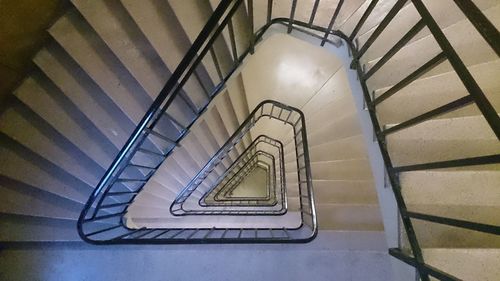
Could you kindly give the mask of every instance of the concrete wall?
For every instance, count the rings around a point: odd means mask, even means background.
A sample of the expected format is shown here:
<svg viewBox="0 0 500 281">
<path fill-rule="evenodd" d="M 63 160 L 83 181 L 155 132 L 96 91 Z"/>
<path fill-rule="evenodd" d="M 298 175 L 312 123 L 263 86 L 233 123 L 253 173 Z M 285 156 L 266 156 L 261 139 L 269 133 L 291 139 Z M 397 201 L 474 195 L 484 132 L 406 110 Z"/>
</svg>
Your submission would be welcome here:
<svg viewBox="0 0 500 281">
<path fill-rule="evenodd" d="M 62 0 L 2 0 L 0 3 L 0 103 L 17 85 L 26 75 L 33 66 L 31 58 L 38 50 L 42 45 L 48 35 L 44 32 L 57 17 L 69 6 L 68 1 Z"/>
</svg>

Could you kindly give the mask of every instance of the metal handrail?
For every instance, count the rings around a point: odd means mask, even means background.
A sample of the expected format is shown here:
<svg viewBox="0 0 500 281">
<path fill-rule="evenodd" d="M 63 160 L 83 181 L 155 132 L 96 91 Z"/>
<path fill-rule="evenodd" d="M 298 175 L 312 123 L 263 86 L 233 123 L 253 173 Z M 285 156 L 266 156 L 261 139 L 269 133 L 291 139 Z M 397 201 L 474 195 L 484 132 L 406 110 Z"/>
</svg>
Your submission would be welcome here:
<svg viewBox="0 0 500 281">
<path fill-rule="evenodd" d="M 500 163 L 500 154 L 459 159 L 401 167 L 394 167 L 385 144 L 385 135 L 391 132 L 382 130 L 375 111 L 378 101 L 372 99 L 366 81 L 424 27 L 428 28 L 443 50 L 443 55 L 450 63 L 470 93 L 470 100 L 452 102 L 442 107 L 411 119 L 397 129 L 405 129 L 446 112 L 460 108 L 472 101 L 480 110 L 495 134 L 500 138 L 500 122 L 497 114 L 444 35 L 423 3 L 419 0 L 411 0 L 422 18 L 377 64 L 374 68 L 365 73 L 359 60 L 358 50 L 370 48 L 370 44 L 358 48 L 355 43 L 355 37 L 334 29 L 335 16 L 342 9 L 341 4 L 336 10 L 330 25 L 326 27 L 314 25 L 314 14 L 308 24 L 294 19 L 272 17 L 272 0 L 269 1 L 266 25 L 259 29 L 251 39 L 251 46 L 241 56 L 235 67 L 223 80 L 226 81 L 246 55 L 253 52 L 254 45 L 273 24 L 282 24 L 297 31 L 305 33 L 321 40 L 321 45 L 332 42 L 327 38 L 334 36 L 341 38 L 355 58 L 352 62 L 352 67 L 357 71 L 362 86 L 363 94 L 383 159 L 402 219 L 404 228 L 408 236 L 413 256 L 413 258 L 398 249 L 391 249 L 389 254 L 416 267 L 422 280 L 429 280 L 429 275 L 444 280 L 459 280 L 453 276 L 443 275 L 437 270 L 425 264 L 410 218 L 417 216 L 421 219 L 462 227 L 467 225 L 478 232 L 483 230 L 467 221 L 453 221 L 449 218 L 434 217 L 408 212 L 402 195 L 398 177 L 398 173 L 419 169 L 430 169 L 444 167 L 456 167 L 496 163 Z M 259 229 L 255 231 L 269 231 L 273 239 L 255 241 L 251 238 L 247 239 L 244 230 L 233 228 L 226 228 L 216 235 L 217 230 L 206 228 L 191 230 L 181 229 L 153 230 L 152 234 L 143 230 L 137 230 L 138 236 L 123 237 L 119 240 L 100 241 L 91 239 L 82 231 L 82 225 L 88 212 L 105 187 L 107 182 L 114 176 L 114 171 L 118 169 L 118 163 L 124 159 L 131 150 L 138 149 L 135 142 L 147 124 L 142 121 L 108 171 L 88 201 L 78 221 L 79 234 L 86 242 L 106 244 L 127 243 L 187 243 L 182 235 L 193 237 L 204 232 L 203 239 L 190 240 L 189 243 L 226 243 L 273 242 L 279 241 L 295 242 L 286 229 Z M 497 53 L 500 47 L 498 31 L 476 7 L 471 8 L 471 0 L 455 0 L 455 2 L 480 33 Z M 221 17 L 221 10 L 226 11 L 232 2 L 223 0 L 212 17 L 210 28 L 205 28 L 198 38 L 202 41 L 207 39 L 210 31 Z M 248 11 L 253 31 L 253 7 L 252 0 L 248 0 Z M 118 213 L 100 216 L 106 219 L 123 216 L 123 211 Z M 192 57 L 183 61 L 183 66 L 194 58 L 194 54 L 201 49 L 197 46 L 197 51 L 187 53 Z M 488 226 L 490 233 L 499 234 L 499 226 Z M 143 120 L 152 120 L 155 110 L 147 113 Z M 406 80 L 401 86 L 412 81 L 419 76 L 415 75 Z M 162 99 L 161 104 L 168 93 L 162 91 Z M 214 93 L 222 88 L 224 84 L 219 84 Z M 317 31 L 322 32 L 324 36 L 317 36 Z M 133 239 L 145 234 L 150 234 L 137 239 Z M 371 43 L 375 42 L 378 38 L 372 38 Z M 159 108 L 156 99 L 154 105 Z M 364 18 L 369 17 L 369 11 Z M 168 239 L 163 239 L 173 233 Z"/>
<path fill-rule="evenodd" d="M 247 158 L 249 158 L 248 155 L 252 155 L 258 152 L 257 146 L 261 143 L 265 143 L 278 149 L 278 162 L 275 162 L 275 158 L 272 154 L 265 153 L 274 163 L 279 165 L 277 170 L 280 171 L 279 183 L 281 187 L 279 193 L 286 197 L 286 186 L 283 175 L 284 168 L 283 167 L 284 163 L 283 150 L 283 144 L 279 141 L 271 138 L 264 135 L 260 135 L 254 139 L 250 145 L 244 150 L 227 170 L 226 172 L 219 176 L 219 178 L 205 194 L 204 196 L 200 198 L 199 203 L 202 206 L 216 204 L 217 202 L 205 205 L 205 201 L 214 193 L 213 200 L 218 201 L 224 201 L 222 200 L 216 200 L 217 196 L 223 191 L 227 192 L 231 191 L 232 186 L 227 186 L 231 178 L 226 183 L 222 184 L 224 180 L 227 179 L 231 171 L 240 166 L 244 166 Z M 273 194 L 276 200 L 276 184 L 274 183 L 269 191 Z M 266 201 L 270 200 L 271 193 L 268 197 L 259 199 L 258 201 Z M 276 170 L 276 165 L 271 165 L 273 170 Z M 226 198 L 227 201 L 232 199 Z M 234 172 L 235 176 L 238 172 Z M 282 202 L 286 199 L 285 197 Z"/>
<path fill-rule="evenodd" d="M 300 172 L 310 173 L 309 162 L 304 158 L 308 156 L 308 147 L 303 143 L 307 143 L 307 138 L 305 134 L 305 125 L 302 112 L 297 109 L 275 101 L 268 100 L 262 102 L 256 106 L 242 124 L 197 174 L 184 188 L 178 195 L 171 205 L 170 210 L 172 214 L 177 216 L 190 215 L 207 215 L 234 214 L 238 215 L 259 214 L 269 214 L 270 210 L 250 210 L 246 211 L 234 208 L 230 210 L 215 210 L 211 209 L 199 210 L 185 209 L 184 204 L 209 175 L 221 162 L 226 156 L 250 131 L 264 116 L 292 127 L 295 137 L 295 147 L 297 158 L 297 168 L 300 183 L 301 179 Z M 311 186 L 306 179 L 303 185 L 310 185 L 305 189 L 301 191 L 301 184 L 299 184 L 299 197 L 301 210 L 312 204 L 307 191 Z M 281 199 L 284 204 L 284 208 L 277 210 L 272 214 L 281 215 L 285 213 L 287 206 L 285 177 L 280 178 L 285 192 L 281 192 Z M 284 156 L 282 152 L 282 144 L 271 139 L 280 152 L 280 163 L 284 163 Z M 258 138 L 246 149 L 251 149 L 255 145 L 259 143 Z M 280 175 L 284 175 L 284 165 L 280 166 Z M 305 169 L 301 169 L 299 163 L 306 163 Z M 306 199 L 310 200 L 305 205 L 301 202 Z M 213 188 L 204 193 L 207 195 L 211 193 Z M 301 178 L 308 179 L 305 173 Z M 197 202 L 201 203 L 202 199 Z M 301 192 L 304 196 L 300 196 Z M 310 210 L 306 210 L 311 214 Z"/>
</svg>

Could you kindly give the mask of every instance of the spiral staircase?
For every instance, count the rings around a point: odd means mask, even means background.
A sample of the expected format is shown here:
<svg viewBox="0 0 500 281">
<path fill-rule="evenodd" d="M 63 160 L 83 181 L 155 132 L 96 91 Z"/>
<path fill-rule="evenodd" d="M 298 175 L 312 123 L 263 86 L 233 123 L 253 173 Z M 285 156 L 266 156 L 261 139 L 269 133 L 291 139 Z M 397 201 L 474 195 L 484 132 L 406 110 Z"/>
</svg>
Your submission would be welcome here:
<svg viewBox="0 0 500 281">
<path fill-rule="evenodd" d="M 500 72 L 500 2 L 496 0 L 261 0 L 103 0 L 95 1 L 71 0 L 72 7 L 48 29 L 51 39 L 32 59 L 38 68 L 27 76 L 0 110 L 0 280 L 322 280 L 500 280 L 500 83 L 496 77 Z"/>
</svg>

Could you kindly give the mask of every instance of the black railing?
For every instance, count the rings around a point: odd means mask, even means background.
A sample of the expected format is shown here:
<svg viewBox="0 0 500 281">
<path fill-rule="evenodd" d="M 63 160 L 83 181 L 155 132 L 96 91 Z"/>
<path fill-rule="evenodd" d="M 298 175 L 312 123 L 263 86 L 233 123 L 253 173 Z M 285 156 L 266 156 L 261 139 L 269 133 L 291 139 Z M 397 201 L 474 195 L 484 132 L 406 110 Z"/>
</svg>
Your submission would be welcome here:
<svg viewBox="0 0 500 281">
<path fill-rule="evenodd" d="M 299 191 L 303 196 L 302 200 L 306 200 L 309 207 L 312 203 L 307 189 L 300 185 L 300 180 L 307 179 L 308 168 L 306 164 L 307 162 L 308 148 L 304 145 L 305 125 L 302 114 L 299 110 L 274 101 L 264 101 L 256 107 L 235 133 L 229 139 L 203 168 L 179 194 L 170 207 L 172 214 L 177 215 L 197 214 L 198 215 L 209 214 L 213 215 L 228 214 L 238 214 L 242 215 L 253 214 L 269 214 L 270 212 L 274 214 L 284 214 L 286 211 L 286 190 L 283 149 L 283 145 L 279 141 L 263 136 L 256 139 L 248 149 L 252 149 L 253 145 L 257 146 L 265 144 L 277 151 L 273 153 L 278 160 L 279 167 L 278 172 L 281 189 L 280 202 L 282 202 L 282 208 L 275 210 L 246 210 L 234 207 L 229 210 L 222 210 L 216 211 L 202 203 L 203 197 L 199 200 L 194 195 L 191 201 L 199 202 L 199 206 L 203 207 L 202 210 L 188 210 L 183 207 L 185 203 L 200 186 L 204 181 L 221 162 L 240 142 L 244 138 L 250 134 L 250 130 L 259 122 L 265 122 L 261 120 L 272 120 L 289 126 L 294 130 L 295 151 L 297 159 L 297 170 L 299 174 Z M 217 188 L 218 181 L 211 189 L 201 191 L 204 194 L 211 194 L 213 190 Z M 221 180 L 228 176 L 223 174 L 220 179 Z M 240 157 L 244 157 L 247 153 L 243 153 Z"/>
<path fill-rule="evenodd" d="M 489 233 L 500 235 L 500 227 L 495 225 L 487 225 L 474 222 L 412 212 L 408 211 L 401 190 L 398 174 L 409 171 L 500 163 L 500 154 L 402 166 L 394 166 L 386 143 L 386 136 L 397 131 L 406 129 L 443 114 L 463 107 L 469 104 L 475 104 L 496 136 L 500 139 L 500 118 L 480 87 L 421 0 L 397 1 L 365 43 L 361 46 L 356 46 L 356 37 L 373 10 L 377 8 L 378 0 L 372 0 L 351 34 L 346 34 L 334 28 L 336 19 L 342 10 L 344 1 L 340 1 L 327 27 L 314 25 L 319 0 L 314 2 L 309 22 L 303 22 L 294 18 L 297 1 L 293 1 L 290 18 L 273 18 L 273 0 L 268 0 L 266 24 L 251 36 L 248 50 L 242 51 L 232 70 L 224 77 L 218 66 L 222 82 L 218 84 L 208 97 L 212 97 L 223 87 L 224 83 L 247 55 L 253 53 L 254 47 L 269 27 L 275 24 L 285 25 L 288 33 L 294 30 L 302 32 L 319 39 L 321 47 L 327 43 L 336 44 L 330 38 L 339 37 L 347 44 L 353 57 L 351 67 L 356 70 L 360 80 L 367 109 L 371 118 L 376 137 L 401 216 L 404 228 L 409 240 L 412 256 L 401 249 L 390 249 L 389 254 L 417 268 L 421 280 L 429 280 L 429 275 L 442 280 L 460 280 L 427 264 L 424 261 L 411 219 L 416 219 Z M 156 169 L 159 164 L 151 166 L 132 164 L 130 161 L 135 153 L 140 150 L 145 138 L 152 132 L 155 124 L 167 109 L 207 52 L 213 53 L 212 44 L 242 1 L 234 0 L 223 0 L 219 5 L 185 57 L 111 166 L 88 201 L 78 222 L 79 232 L 84 240 L 96 243 L 185 243 L 187 236 L 194 243 L 205 243 L 213 237 L 215 242 L 274 242 L 280 239 L 291 241 L 289 231 L 274 229 L 243 230 L 233 229 L 206 229 L 188 230 L 184 229 L 152 230 L 141 229 L 131 230 L 111 240 L 101 241 L 93 237 L 109 231 L 114 231 L 121 227 L 113 225 L 105 228 L 105 225 L 84 231 L 84 224 L 91 222 L 101 222 L 106 219 L 121 218 L 125 212 L 98 214 L 99 208 L 96 204 L 105 192 L 107 196 L 122 196 L 122 194 L 132 194 L 129 204 L 140 189 L 110 190 L 126 165 L 151 170 L 141 180 L 146 181 Z M 448 61 L 468 92 L 467 96 L 453 101 L 386 129 L 381 125 L 376 113 L 376 107 L 443 61 Z M 442 51 L 377 98 L 373 97 L 366 82 L 426 26 Z M 420 13 L 421 19 L 369 69 L 365 71 L 360 61 L 380 35 L 408 1 Z M 500 34 L 494 26 L 470 0 L 453 0 L 498 56 L 500 48 Z M 247 7 L 252 33 L 254 30 L 254 4 L 252 0 L 248 0 Z M 254 241 L 253 237 L 258 237 L 255 233 L 268 230 L 273 239 Z M 177 139 L 163 138 L 166 142 L 177 143 L 190 127 L 188 124 Z M 234 36 L 239 36 L 231 28 L 230 32 L 233 55 L 236 53 Z M 152 152 L 144 149 L 146 153 L 157 155 Z M 159 157 L 168 156 L 169 151 Z M 310 175 L 306 175 L 306 180 L 310 181 Z M 315 218 L 314 209 L 311 218 Z M 323 36 L 316 35 L 319 31 Z"/>
<path fill-rule="evenodd" d="M 199 202 L 200 206 L 261 206 L 277 205 L 279 197 L 281 199 L 279 202 L 286 206 L 286 184 L 284 176 L 284 167 L 283 146 L 281 142 L 266 136 L 260 135 L 247 147 L 228 169 L 227 172 L 220 176 L 213 186 L 200 198 Z M 258 198 L 243 198 L 238 196 L 234 197 L 230 195 L 238 185 L 244 177 L 241 175 L 241 171 L 245 175 L 251 172 L 259 161 L 269 167 L 267 169 L 271 177 L 268 190 L 266 197 Z M 274 155 L 263 150 L 264 143 L 272 148 L 276 148 L 278 153 L 277 157 Z M 259 152 L 265 160 L 254 158 Z"/>
</svg>

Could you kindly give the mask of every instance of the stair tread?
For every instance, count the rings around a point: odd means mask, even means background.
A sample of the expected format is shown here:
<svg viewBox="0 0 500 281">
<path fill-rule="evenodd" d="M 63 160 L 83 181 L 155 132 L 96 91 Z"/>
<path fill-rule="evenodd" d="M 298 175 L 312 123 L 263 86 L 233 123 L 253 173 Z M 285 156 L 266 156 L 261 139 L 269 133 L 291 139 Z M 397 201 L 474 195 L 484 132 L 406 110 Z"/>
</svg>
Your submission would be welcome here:
<svg viewBox="0 0 500 281">
<path fill-rule="evenodd" d="M 79 114 L 77 106 L 69 103 L 66 99 L 60 92 L 41 81 L 44 78 L 29 76 L 15 92 L 15 95 L 53 127 L 78 147 L 82 152 L 86 154 L 97 163 L 104 168 L 109 164 L 114 156 L 108 152 L 105 142 L 99 140 L 99 134 L 95 128 L 91 128 L 91 126 L 85 118 Z"/>
<path fill-rule="evenodd" d="M 377 114 L 381 124 L 396 123 L 402 122 L 436 108 L 447 103 L 467 95 L 468 93 L 456 73 L 453 71 L 419 79 L 404 88 L 395 95 L 377 105 Z M 500 100 L 497 93 L 500 91 L 500 84 L 498 81 L 495 70 L 500 68 L 500 60 L 495 60 L 469 67 L 469 70 L 476 81 L 481 88 L 492 105 L 500 112 Z M 460 110 L 449 113 L 437 118 L 445 118 L 467 116 L 478 114 L 478 111 L 475 106 L 467 106 L 468 110 Z M 400 110 L 398 104 L 402 103 L 411 104 L 411 107 L 406 107 L 404 111 Z M 377 96 L 389 89 L 388 88 L 378 89 L 375 95 Z"/>
<path fill-rule="evenodd" d="M 147 0 L 139 2 L 132 0 L 121 0 L 121 2 L 132 18 L 153 47 L 163 62 L 172 73 L 180 62 L 191 45 L 186 35 L 182 29 L 171 8 L 166 1 L 156 0 Z M 191 77 L 183 87 L 192 102 L 199 108 L 203 107 L 207 101 L 202 85 Z M 171 40 L 171 38 L 176 38 L 176 40 Z M 198 67 L 203 69 L 203 66 Z"/>
<path fill-rule="evenodd" d="M 81 241 L 81 239 L 78 235 L 75 221 L 71 221 L 45 218 L 31 218 L 22 216 L 4 215 L 0 215 L 0 241 L 5 242 L 46 242 L 69 241 Z"/>
<path fill-rule="evenodd" d="M 134 123 L 138 123 L 151 102 L 151 99 L 140 86 L 132 77 L 104 43 L 85 21 L 74 11 L 70 11 L 61 17 L 48 31 L 55 39 L 82 68 L 103 90 L 131 119 Z"/>
<path fill-rule="evenodd" d="M 412 204 L 420 203 L 427 204 L 447 204 L 467 206 L 468 205 L 477 206 L 481 205 L 486 206 L 498 206 L 500 199 L 500 193 L 498 189 L 498 184 L 500 181 L 500 171 L 416 171 L 400 174 L 400 181 L 403 188 L 403 194 L 407 203 Z M 472 186 L 477 186 L 477 188 L 472 188 Z"/>
<path fill-rule="evenodd" d="M 87 185 L 64 171 L 56 165 L 19 146 L 13 147 L 13 144 L 9 144 L 10 150 L 2 146 L 0 147 L 2 163 L 0 173 L 3 175 L 13 179 L 58 195 L 74 201 L 82 203 L 86 201 L 91 190 L 91 186 Z M 23 170 L 18 168 L 23 166 Z M 29 177 L 25 176 L 28 172 Z"/>
<path fill-rule="evenodd" d="M 397 14 L 391 22 L 366 52 L 362 59 L 365 63 L 380 57 L 405 34 L 421 17 L 413 5 L 405 5 Z M 439 26 L 443 29 L 464 19 L 464 15 L 452 1 L 425 1 L 426 6 Z M 478 6 L 480 10 L 485 10 L 499 4 L 494 0 L 477 0 L 473 3 Z M 361 46 L 365 43 L 368 38 L 373 34 L 375 27 L 358 37 Z M 424 29 L 407 44 L 409 44 L 430 34 L 428 29 Z"/>
<path fill-rule="evenodd" d="M 367 81 L 367 85 L 370 90 L 375 90 L 392 85 L 401 80 L 440 52 L 441 50 L 433 37 L 429 35 L 404 47 L 394 56 L 377 72 Z M 498 57 L 468 20 L 463 20 L 442 30 L 466 66 L 470 66 L 498 59 Z M 428 77 L 453 70 L 448 62 L 445 62 L 423 75 L 422 77 Z M 500 4 L 494 7 L 484 11 L 485 15 L 495 15 L 493 22 L 494 25 L 500 25 L 500 11 Z M 368 70 L 377 61 L 371 61 L 367 67 Z M 419 56 L 413 56 L 418 49 Z M 462 40 L 465 36 L 469 40 Z"/>
<path fill-rule="evenodd" d="M 356 230 L 383 231 L 383 226 L 378 204 L 317 204 L 318 223 L 321 229 L 333 229 Z"/>
<path fill-rule="evenodd" d="M 51 194 L 43 192 L 36 188 L 16 181 L 2 179 L 2 183 L 0 183 L 0 191 L 1 197 L 0 212 L 2 213 L 23 215 L 28 216 L 76 220 L 78 217 L 83 206 L 73 201 L 65 200 L 64 198 L 55 196 Z"/>
<path fill-rule="evenodd" d="M 96 184 L 102 170 L 96 169 L 95 164 L 88 161 L 82 161 L 83 155 L 73 146 L 59 134 L 55 133 L 53 129 L 38 118 L 27 111 L 21 106 L 8 108 L 0 118 L 1 121 L 0 130 L 18 143 L 32 152 L 60 167 L 90 185 Z"/>
<path fill-rule="evenodd" d="M 500 269 L 498 265 L 500 262 L 500 249 L 423 249 L 423 256 L 426 262 L 427 263 L 445 272 L 452 272 L 454 276 L 463 280 L 472 280 L 493 281 L 497 280 L 500 275 Z"/>
<path fill-rule="evenodd" d="M 112 143 L 118 148 L 122 146 L 129 133 L 133 128 L 133 124 L 113 102 L 102 91 L 68 55 L 59 47 L 54 44 L 50 44 L 39 51 L 33 60 L 52 81 L 74 104 L 78 104 L 79 108 Z"/>
</svg>

